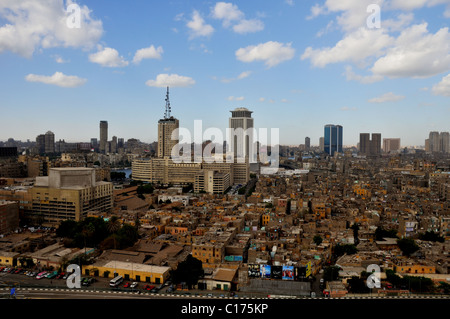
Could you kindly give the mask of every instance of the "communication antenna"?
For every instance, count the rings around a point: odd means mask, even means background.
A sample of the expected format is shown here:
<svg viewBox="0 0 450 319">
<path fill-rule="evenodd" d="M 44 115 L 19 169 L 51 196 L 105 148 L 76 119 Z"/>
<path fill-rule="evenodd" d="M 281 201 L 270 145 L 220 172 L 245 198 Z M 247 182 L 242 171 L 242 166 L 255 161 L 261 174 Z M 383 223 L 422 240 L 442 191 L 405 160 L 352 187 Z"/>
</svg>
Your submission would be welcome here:
<svg viewBox="0 0 450 319">
<path fill-rule="evenodd" d="M 170 116 L 171 110 L 169 96 L 169 87 L 167 87 L 166 99 L 164 100 L 166 101 L 165 112 L 164 118 L 167 119 L 169 119 L 171 115 Z"/>
</svg>

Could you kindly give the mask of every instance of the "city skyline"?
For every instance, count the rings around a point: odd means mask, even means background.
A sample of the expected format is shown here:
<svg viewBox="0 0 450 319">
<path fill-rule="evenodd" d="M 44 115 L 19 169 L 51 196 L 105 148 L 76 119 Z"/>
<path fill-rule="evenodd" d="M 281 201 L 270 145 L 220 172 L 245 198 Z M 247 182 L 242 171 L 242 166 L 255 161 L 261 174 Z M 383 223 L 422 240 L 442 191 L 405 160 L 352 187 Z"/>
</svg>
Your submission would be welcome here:
<svg viewBox="0 0 450 319">
<path fill-rule="evenodd" d="M 110 135 L 138 139 L 147 143 L 157 141 L 157 120 L 164 116 L 164 90 L 170 85 L 173 114 L 180 122 L 180 126 L 191 130 L 195 120 L 203 120 L 204 125 L 225 129 L 230 111 L 243 106 L 254 112 L 255 127 L 280 128 L 280 145 L 300 145 L 309 136 L 312 145 L 318 145 L 325 124 L 332 123 L 344 126 L 343 145 L 356 145 L 362 132 L 378 132 L 385 138 L 401 138 L 402 146 L 423 146 L 430 131 L 450 131 L 448 125 L 450 85 L 450 37 L 447 26 L 450 13 L 449 1 L 407 3 L 401 0 L 339 2 L 329 0 L 306 3 L 299 1 L 261 1 L 256 5 L 242 1 L 205 3 L 189 2 L 162 3 L 153 1 L 124 3 L 117 2 L 99 3 L 78 2 L 82 15 L 80 28 L 69 28 L 64 23 L 71 13 L 65 11 L 72 2 L 55 1 L 50 5 L 35 1 L 31 12 L 27 1 L 5 2 L 0 6 L 0 64 L 3 70 L 0 81 L 4 93 L 0 99 L 3 122 L 0 139 L 33 140 L 42 132 L 53 131 L 56 141 L 81 142 L 99 137 L 97 124 L 102 120 L 108 121 Z M 366 10 L 370 4 L 379 4 L 381 28 L 368 28 L 367 18 L 372 14 Z"/>
</svg>

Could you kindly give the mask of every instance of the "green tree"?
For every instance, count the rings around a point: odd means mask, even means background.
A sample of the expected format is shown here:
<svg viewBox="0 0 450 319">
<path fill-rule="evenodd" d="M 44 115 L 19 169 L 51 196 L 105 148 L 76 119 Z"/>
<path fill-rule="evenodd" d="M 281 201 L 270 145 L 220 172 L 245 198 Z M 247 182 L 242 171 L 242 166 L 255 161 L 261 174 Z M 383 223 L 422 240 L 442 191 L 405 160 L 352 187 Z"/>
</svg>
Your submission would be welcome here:
<svg viewBox="0 0 450 319">
<path fill-rule="evenodd" d="M 189 290 L 198 283 L 199 278 L 204 277 L 204 271 L 202 267 L 202 262 L 189 254 L 185 261 L 181 262 L 178 266 L 177 269 L 172 272 L 172 278 L 174 283 L 178 283 L 185 282 L 188 286 Z"/>
<path fill-rule="evenodd" d="M 382 238 L 397 238 L 397 232 L 395 229 L 387 230 L 380 226 L 375 230 L 375 237 L 377 241 L 380 241 L 384 239 Z"/>
<path fill-rule="evenodd" d="M 321 244 L 323 241 L 322 237 L 319 235 L 315 235 L 313 239 L 314 242 L 317 246 Z"/>
<path fill-rule="evenodd" d="M 324 268 L 323 279 L 326 281 L 333 281 L 338 280 L 340 267 L 336 266 L 328 266 Z"/>
<path fill-rule="evenodd" d="M 421 234 L 419 238 L 422 240 L 426 241 L 441 242 L 441 243 L 445 241 L 445 238 L 441 236 L 439 236 L 439 234 L 432 231 L 427 231 L 423 234 Z"/>
<path fill-rule="evenodd" d="M 412 238 L 407 238 L 397 239 L 397 243 L 400 249 L 405 256 L 409 256 L 418 250 L 419 250 L 419 247 Z"/>
</svg>

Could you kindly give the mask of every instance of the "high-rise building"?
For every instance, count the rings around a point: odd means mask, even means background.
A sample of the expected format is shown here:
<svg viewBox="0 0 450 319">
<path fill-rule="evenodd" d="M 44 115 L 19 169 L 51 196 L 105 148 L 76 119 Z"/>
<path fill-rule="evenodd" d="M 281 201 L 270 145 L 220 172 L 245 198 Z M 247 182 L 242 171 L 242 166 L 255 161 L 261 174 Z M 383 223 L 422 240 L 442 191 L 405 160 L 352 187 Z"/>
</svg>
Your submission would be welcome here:
<svg viewBox="0 0 450 319">
<path fill-rule="evenodd" d="M 381 153 L 381 134 L 379 133 L 372 133 L 372 134 L 370 139 L 370 133 L 360 133 L 360 135 L 359 150 L 360 154 L 368 156 L 379 156 Z"/>
<path fill-rule="evenodd" d="M 325 125 L 324 130 L 324 150 L 328 155 L 333 156 L 335 152 L 342 153 L 343 151 L 343 127 L 340 125 L 327 124 L 329 125 Z"/>
<path fill-rule="evenodd" d="M 439 151 L 445 153 L 449 153 L 450 151 L 450 133 L 448 132 L 441 132 L 439 137 L 440 141 L 439 140 L 440 144 Z"/>
<path fill-rule="evenodd" d="M 427 145 L 429 146 L 425 148 L 427 152 L 438 152 L 449 153 L 450 151 L 450 133 L 448 132 L 441 132 L 433 131 L 429 133 L 429 137 L 426 141 L 426 147 Z"/>
<path fill-rule="evenodd" d="M 322 152 L 324 152 L 324 137 L 320 137 L 319 140 L 319 150 Z"/>
<path fill-rule="evenodd" d="M 98 139 L 96 138 L 91 138 L 91 146 L 94 151 L 98 152 Z"/>
<path fill-rule="evenodd" d="M 256 150 L 253 144 L 253 134 L 254 122 L 251 114 L 254 113 L 246 108 L 242 107 L 231 111 L 232 115 L 229 119 L 230 137 L 229 135 L 230 150 L 233 154 L 235 158 L 244 159 L 248 159 L 252 155 L 256 154 Z"/>
<path fill-rule="evenodd" d="M 360 133 L 360 135 L 359 150 L 360 154 L 369 155 L 370 151 L 370 133 Z"/>
<path fill-rule="evenodd" d="M 435 131 L 429 133 L 430 152 L 439 152 L 440 145 L 439 136 L 439 132 Z"/>
<path fill-rule="evenodd" d="M 372 138 L 370 144 L 370 154 L 373 156 L 379 156 L 381 153 L 381 134 L 379 133 L 372 133 Z"/>
<path fill-rule="evenodd" d="M 167 87 L 166 100 L 166 110 L 163 118 L 158 121 L 158 158 L 171 158 L 171 153 L 173 148 L 178 144 L 179 140 L 178 135 L 172 136 L 175 130 L 179 129 L 179 120 L 170 115 L 171 109 L 169 97 L 169 87 Z"/>
<path fill-rule="evenodd" d="M 401 148 L 401 139 L 399 138 L 384 138 L 383 141 L 383 151 L 386 153 L 397 151 Z"/>
<path fill-rule="evenodd" d="M 117 139 L 116 135 L 115 137 L 114 135 L 111 142 L 111 147 L 110 152 L 113 153 L 117 153 L 118 144 Z"/>
<path fill-rule="evenodd" d="M 309 150 L 310 148 L 310 139 L 309 137 L 305 137 L 305 150 Z"/>
<path fill-rule="evenodd" d="M 45 152 L 45 135 L 43 134 L 41 134 L 37 136 L 36 139 L 37 152 L 40 154 L 46 153 Z"/>
<path fill-rule="evenodd" d="M 104 154 L 106 153 L 108 137 L 108 122 L 106 121 L 100 121 L 100 139 L 99 152 Z"/>
<path fill-rule="evenodd" d="M 47 154 L 54 153 L 55 151 L 55 136 L 53 132 L 49 131 L 45 133 L 45 153 Z"/>
</svg>

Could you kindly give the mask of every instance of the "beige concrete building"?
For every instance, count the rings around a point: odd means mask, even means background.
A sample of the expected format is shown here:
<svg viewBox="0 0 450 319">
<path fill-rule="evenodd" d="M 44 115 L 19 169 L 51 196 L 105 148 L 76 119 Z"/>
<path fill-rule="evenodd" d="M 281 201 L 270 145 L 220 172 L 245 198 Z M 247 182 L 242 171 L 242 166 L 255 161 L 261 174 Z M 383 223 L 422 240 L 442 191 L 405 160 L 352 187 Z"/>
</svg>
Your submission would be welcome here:
<svg viewBox="0 0 450 319">
<path fill-rule="evenodd" d="M 198 193 L 202 191 L 212 194 L 222 194 L 231 186 L 230 179 L 230 174 L 211 170 L 203 170 L 195 175 L 194 186 L 194 192 Z"/>
<path fill-rule="evenodd" d="M 53 168 L 49 170 L 49 177 L 37 177 L 35 187 L 31 190 L 32 198 L 32 207 L 33 215 L 40 216 L 47 225 L 57 226 L 61 221 L 69 219 L 79 221 L 86 217 L 89 211 L 110 212 L 113 207 L 113 184 L 108 182 L 96 182 L 95 171 L 93 168 Z"/>
</svg>

